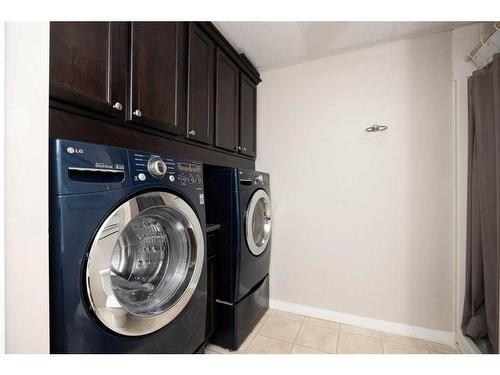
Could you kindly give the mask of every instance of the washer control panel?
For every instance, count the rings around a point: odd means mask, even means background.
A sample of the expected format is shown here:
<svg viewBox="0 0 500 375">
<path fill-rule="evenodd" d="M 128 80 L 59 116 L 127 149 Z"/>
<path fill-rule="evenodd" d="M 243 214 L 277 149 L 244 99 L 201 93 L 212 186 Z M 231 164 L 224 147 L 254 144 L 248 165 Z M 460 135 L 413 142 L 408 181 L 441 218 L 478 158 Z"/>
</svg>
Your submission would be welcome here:
<svg viewBox="0 0 500 375">
<path fill-rule="evenodd" d="M 168 185 L 173 184 L 203 190 L 203 183 L 202 164 L 190 161 L 182 161 L 156 154 L 152 154 L 134 151 L 129 151 L 129 160 L 132 182 L 135 184 L 160 182 Z"/>
</svg>

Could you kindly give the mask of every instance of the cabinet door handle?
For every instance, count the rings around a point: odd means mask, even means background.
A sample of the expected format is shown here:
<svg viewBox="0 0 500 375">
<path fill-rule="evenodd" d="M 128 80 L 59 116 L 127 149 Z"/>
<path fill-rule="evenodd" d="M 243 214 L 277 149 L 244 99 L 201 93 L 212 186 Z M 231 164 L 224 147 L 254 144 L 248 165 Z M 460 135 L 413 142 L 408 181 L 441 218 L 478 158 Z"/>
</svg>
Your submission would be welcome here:
<svg viewBox="0 0 500 375">
<path fill-rule="evenodd" d="M 241 146 L 236 146 L 235 149 L 236 150 L 240 151 L 241 150 Z"/>
<path fill-rule="evenodd" d="M 243 151 L 247 151 L 246 147 L 243 147 L 242 149 Z"/>
<path fill-rule="evenodd" d="M 191 130 L 187 133 L 191 136 L 195 136 L 196 133 L 195 130 Z"/>
<path fill-rule="evenodd" d="M 138 109 L 136 109 L 133 113 L 136 117 L 140 117 L 142 116 L 142 112 Z"/>
<path fill-rule="evenodd" d="M 116 102 L 113 106 L 114 109 L 121 111 L 123 108 L 122 104 L 120 102 Z"/>
</svg>

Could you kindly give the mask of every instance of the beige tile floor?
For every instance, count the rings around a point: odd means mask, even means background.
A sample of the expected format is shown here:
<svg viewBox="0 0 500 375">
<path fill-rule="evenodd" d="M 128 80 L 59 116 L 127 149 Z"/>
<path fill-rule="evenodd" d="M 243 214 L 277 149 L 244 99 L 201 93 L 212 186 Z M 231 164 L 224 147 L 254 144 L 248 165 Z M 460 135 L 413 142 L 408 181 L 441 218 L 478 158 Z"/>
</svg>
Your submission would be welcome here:
<svg viewBox="0 0 500 375">
<path fill-rule="evenodd" d="M 245 353 L 252 354 L 367 354 L 456 354 L 457 350 L 451 346 L 403 336 L 399 336 L 358 327 L 342 324 L 336 322 L 307 317 L 277 310 L 269 310 L 260 321 L 246 340 L 237 351 L 231 352 L 223 348 L 211 344 L 206 347 L 206 354 L 227 354 L 232 353 L 241 354 Z"/>
</svg>

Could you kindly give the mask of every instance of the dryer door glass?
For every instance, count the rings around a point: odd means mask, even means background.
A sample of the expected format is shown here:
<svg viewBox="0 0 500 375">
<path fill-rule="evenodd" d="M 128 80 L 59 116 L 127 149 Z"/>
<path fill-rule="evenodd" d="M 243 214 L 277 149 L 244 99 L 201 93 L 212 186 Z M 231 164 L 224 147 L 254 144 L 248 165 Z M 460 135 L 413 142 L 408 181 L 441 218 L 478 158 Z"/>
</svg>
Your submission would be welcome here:
<svg viewBox="0 0 500 375">
<path fill-rule="evenodd" d="M 177 196 L 163 192 L 153 192 L 137 196 L 120 206 L 102 225 L 91 248 L 87 265 L 87 290 L 90 303 L 97 316 L 105 326 L 118 333 L 135 336 L 150 333 L 166 325 L 179 314 L 189 301 L 198 283 L 203 265 L 204 250 L 203 233 L 197 216 L 188 204 Z"/>
<path fill-rule="evenodd" d="M 264 252 L 269 241 L 271 233 L 271 204 L 269 196 L 264 190 L 260 189 L 255 192 L 252 197 L 248 206 L 246 216 L 246 234 L 247 244 L 252 254 L 258 256 Z"/>
</svg>

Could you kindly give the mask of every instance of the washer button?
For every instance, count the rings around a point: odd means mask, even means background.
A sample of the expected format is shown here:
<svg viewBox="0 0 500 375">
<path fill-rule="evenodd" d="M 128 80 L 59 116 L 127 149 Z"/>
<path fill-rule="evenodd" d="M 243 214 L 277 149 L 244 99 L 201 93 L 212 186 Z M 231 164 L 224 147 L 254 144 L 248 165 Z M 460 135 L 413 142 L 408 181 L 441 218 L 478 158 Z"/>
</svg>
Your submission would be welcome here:
<svg viewBox="0 0 500 375">
<path fill-rule="evenodd" d="M 145 181 L 146 179 L 146 175 L 143 173 L 139 173 L 138 177 L 140 181 Z"/>
<path fill-rule="evenodd" d="M 170 175 L 169 178 L 170 181 L 173 182 L 175 181 L 175 177 L 172 175 Z"/>
</svg>

